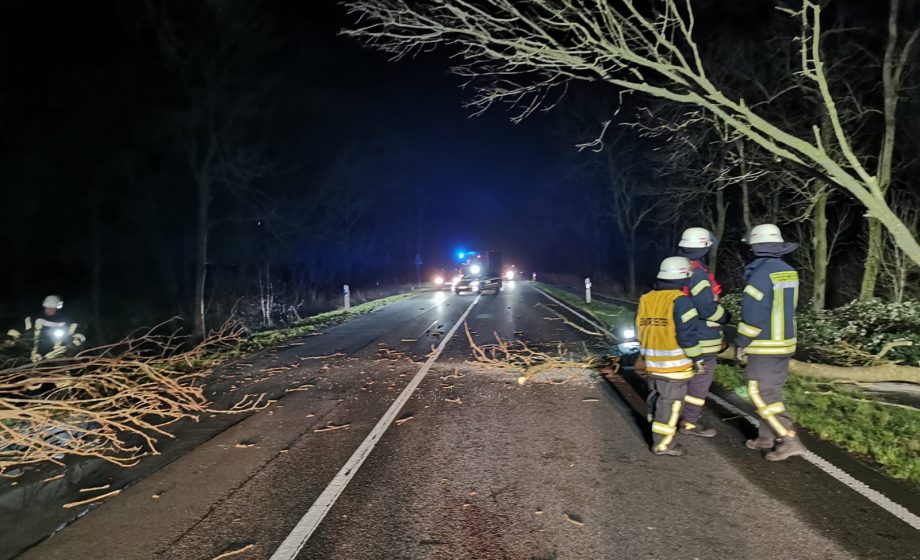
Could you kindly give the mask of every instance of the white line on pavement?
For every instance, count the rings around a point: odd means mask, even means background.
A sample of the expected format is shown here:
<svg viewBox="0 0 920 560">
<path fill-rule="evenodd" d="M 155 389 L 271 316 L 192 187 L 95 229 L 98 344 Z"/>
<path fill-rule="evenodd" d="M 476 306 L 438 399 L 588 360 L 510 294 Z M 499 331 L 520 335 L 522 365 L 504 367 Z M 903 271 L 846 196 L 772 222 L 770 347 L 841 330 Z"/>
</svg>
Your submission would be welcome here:
<svg viewBox="0 0 920 560">
<path fill-rule="evenodd" d="M 807 451 L 802 457 L 807 461 L 885 510 L 914 528 L 920 530 L 920 516 L 915 515 L 904 507 L 888 498 L 811 451 Z M 759 426 L 760 421 L 717 395 L 711 394 L 709 398 L 727 410 L 744 418 L 756 427 Z"/>
<path fill-rule="evenodd" d="M 811 451 L 807 451 L 802 457 L 808 462 L 885 510 L 914 528 L 920 531 L 920 517 L 887 497 L 880 492 L 870 487 Z M 710 398 L 724 408 L 744 418 L 755 427 L 759 427 L 759 420 L 723 399 L 711 393 Z M 567 305 L 554 298 L 539 288 L 536 289 L 543 295 L 559 304 L 594 327 L 600 328 L 596 323 L 585 317 Z"/>
<path fill-rule="evenodd" d="M 435 350 L 357 449 L 273 554 L 269 560 L 294 560 L 332 507 L 347 485 L 404 406 L 443 351 L 481 296 L 477 296 L 448 332 Z"/>
<path fill-rule="evenodd" d="M 615 341 L 619 339 L 609 331 L 599 324 L 585 316 L 579 312 L 546 292 L 537 286 L 533 286 L 537 291 L 546 297 L 569 311 L 589 324 Z"/>
</svg>

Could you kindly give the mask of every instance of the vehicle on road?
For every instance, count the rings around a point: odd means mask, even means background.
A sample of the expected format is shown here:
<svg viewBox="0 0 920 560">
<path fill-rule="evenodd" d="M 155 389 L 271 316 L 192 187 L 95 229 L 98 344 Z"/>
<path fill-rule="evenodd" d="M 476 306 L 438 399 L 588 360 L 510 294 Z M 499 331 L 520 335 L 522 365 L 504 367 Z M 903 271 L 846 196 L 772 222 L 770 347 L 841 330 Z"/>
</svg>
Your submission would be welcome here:
<svg viewBox="0 0 920 560">
<path fill-rule="evenodd" d="M 469 274 L 464 276 L 453 286 L 453 291 L 459 295 L 465 293 L 490 293 L 494 296 L 500 292 L 502 285 L 502 281 L 500 276 L 488 275 L 475 275 Z"/>
<path fill-rule="evenodd" d="M 432 283 L 435 290 L 452 290 L 455 284 L 461 279 L 461 275 L 456 271 L 447 270 L 442 268 L 432 277 Z"/>
</svg>

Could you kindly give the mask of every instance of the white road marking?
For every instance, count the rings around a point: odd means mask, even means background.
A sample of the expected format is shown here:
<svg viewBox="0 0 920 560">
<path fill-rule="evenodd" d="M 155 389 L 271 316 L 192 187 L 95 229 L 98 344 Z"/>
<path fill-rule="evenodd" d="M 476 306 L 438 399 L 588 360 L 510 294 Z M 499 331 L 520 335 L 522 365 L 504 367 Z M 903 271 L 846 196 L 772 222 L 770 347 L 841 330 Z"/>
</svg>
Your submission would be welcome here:
<svg viewBox="0 0 920 560">
<path fill-rule="evenodd" d="M 807 461 L 833 478 L 858 493 L 915 529 L 920 530 L 920 517 L 887 497 L 880 492 L 870 487 L 829 462 L 812 451 L 807 451 L 802 457 Z M 760 424 L 759 420 L 723 399 L 713 394 L 709 394 L 711 399 L 734 414 L 744 418 L 757 428 Z M 560 301 L 535 286 L 538 291 L 548 298 L 565 308 L 591 325 L 602 330 L 597 324 Z M 613 336 L 607 330 L 607 334 Z"/>
<path fill-rule="evenodd" d="M 477 295 L 462 315 L 455 323 L 432 354 L 357 449 L 273 554 L 269 560 L 294 560 L 300 552 L 380 439 L 399 414 L 401 410 L 443 351 L 481 296 Z"/>
<path fill-rule="evenodd" d="M 547 298 L 561 306 L 590 325 L 606 335 L 615 341 L 620 340 L 615 335 L 605 328 L 556 298 L 552 296 L 537 286 L 533 286 L 536 290 Z"/>
<path fill-rule="evenodd" d="M 890 499 L 852 476 L 811 451 L 808 451 L 801 457 L 835 479 L 858 493 L 915 529 L 920 530 L 920 517 Z M 711 393 L 709 398 L 724 408 L 737 415 L 744 418 L 756 427 L 760 425 L 760 421 L 724 399 Z"/>
</svg>

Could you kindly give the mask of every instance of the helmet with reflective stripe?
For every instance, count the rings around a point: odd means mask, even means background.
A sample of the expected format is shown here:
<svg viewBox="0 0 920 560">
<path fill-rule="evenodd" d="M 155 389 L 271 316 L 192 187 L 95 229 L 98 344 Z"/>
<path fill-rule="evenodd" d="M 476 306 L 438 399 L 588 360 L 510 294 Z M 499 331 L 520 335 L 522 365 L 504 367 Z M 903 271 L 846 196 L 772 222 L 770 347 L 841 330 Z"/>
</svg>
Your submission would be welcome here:
<svg viewBox="0 0 920 560">
<path fill-rule="evenodd" d="M 712 235 L 707 229 L 700 227 L 692 227 L 684 230 L 681 238 L 678 244 L 679 247 L 690 248 L 705 248 L 713 245 L 713 239 Z"/>
<path fill-rule="evenodd" d="M 55 295 L 48 295 L 43 301 L 43 308 L 60 309 L 63 307 L 63 302 L 59 296 Z"/>
<path fill-rule="evenodd" d="M 746 241 L 751 244 L 777 242 L 780 243 L 785 242 L 779 228 L 773 224 L 762 224 L 754 227 L 751 231 Z"/>
<path fill-rule="evenodd" d="M 691 274 L 690 261 L 684 257 L 675 257 L 665 258 L 661 263 L 657 277 L 658 279 L 669 280 L 690 278 Z"/>
</svg>

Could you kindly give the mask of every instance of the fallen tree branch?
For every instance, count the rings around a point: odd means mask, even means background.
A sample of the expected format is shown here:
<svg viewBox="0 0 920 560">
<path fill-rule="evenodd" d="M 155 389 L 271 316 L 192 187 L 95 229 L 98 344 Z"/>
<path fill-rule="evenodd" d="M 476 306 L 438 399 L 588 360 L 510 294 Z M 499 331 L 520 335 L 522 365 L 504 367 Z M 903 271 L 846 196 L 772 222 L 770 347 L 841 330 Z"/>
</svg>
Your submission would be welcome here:
<svg viewBox="0 0 920 560">
<path fill-rule="evenodd" d="M 597 336 L 599 337 L 606 336 L 602 333 L 588 330 L 574 323 L 557 311 L 541 303 L 538 305 L 550 311 L 556 315 L 559 319 L 551 318 L 546 318 L 546 320 L 561 320 L 564 324 L 573 328 L 581 332 L 593 336 Z"/>
<path fill-rule="evenodd" d="M 862 384 L 884 382 L 896 382 L 896 381 L 920 384 L 920 368 L 901 365 L 889 362 L 878 365 L 859 367 L 851 367 L 805 362 L 793 359 L 790 363 L 789 369 L 791 373 L 802 377 L 844 381 Z M 718 355 L 720 359 L 735 361 L 734 351 L 733 347 L 729 347 Z"/>
<path fill-rule="evenodd" d="M 568 358 L 561 342 L 557 346 L 556 353 L 552 354 L 533 349 L 521 340 L 509 341 L 503 340 L 497 333 L 493 333 L 497 343 L 480 345 L 475 342 L 468 325 L 464 323 L 466 335 L 477 362 L 496 368 L 521 371 L 518 382 L 522 384 L 535 374 L 546 370 L 570 368 L 585 369 L 594 369 L 590 362 L 578 362 Z"/>
<path fill-rule="evenodd" d="M 67 455 L 100 458 L 120 466 L 133 466 L 146 454 L 157 454 L 156 443 L 160 437 L 173 437 L 165 428 L 182 419 L 197 420 L 200 413 L 248 412 L 264 405 L 262 395 L 248 395 L 227 410 L 214 410 L 201 385 L 203 379 L 220 361 L 219 350 L 239 345 L 243 332 L 239 325 L 228 324 L 201 344 L 189 350 L 183 348 L 181 339 L 174 333 L 161 335 L 162 325 L 110 345 L 84 351 L 70 358 L 42 362 L 0 371 L 0 474 L 13 467 L 47 461 L 58 463 Z"/>
</svg>

